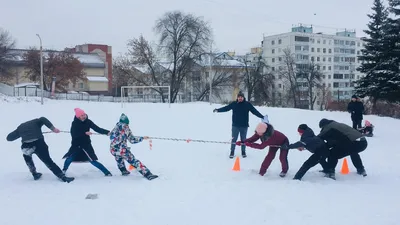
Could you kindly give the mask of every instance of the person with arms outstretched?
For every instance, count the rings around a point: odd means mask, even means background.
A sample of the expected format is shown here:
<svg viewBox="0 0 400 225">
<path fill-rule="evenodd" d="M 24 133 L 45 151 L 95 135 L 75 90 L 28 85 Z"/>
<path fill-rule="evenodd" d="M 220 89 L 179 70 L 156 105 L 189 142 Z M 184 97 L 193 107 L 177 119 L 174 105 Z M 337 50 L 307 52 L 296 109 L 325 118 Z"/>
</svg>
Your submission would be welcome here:
<svg viewBox="0 0 400 225">
<path fill-rule="evenodd" d="M 214 109 L 213 112 L 227 112 L 232 110 L 232 144 L 230 149 L 230 153 L 229 157 L 233 159 L 235 152 L 235 143 L 237 140 L 240 133 L 240 140 L 243 142 L 246 138 L 249 125 L 249 112 L 262 119 L 264 119 L 264 116 L 249 102 L 245 98 L 243 93 L 239 92 L 237 96 L 237 100 L 223 107 L 218 109 Z M 242 144 L 241 149 L 242 156 L 243 158 L 247 157 L 246 152 L 246 146 Z"/>
</svg>

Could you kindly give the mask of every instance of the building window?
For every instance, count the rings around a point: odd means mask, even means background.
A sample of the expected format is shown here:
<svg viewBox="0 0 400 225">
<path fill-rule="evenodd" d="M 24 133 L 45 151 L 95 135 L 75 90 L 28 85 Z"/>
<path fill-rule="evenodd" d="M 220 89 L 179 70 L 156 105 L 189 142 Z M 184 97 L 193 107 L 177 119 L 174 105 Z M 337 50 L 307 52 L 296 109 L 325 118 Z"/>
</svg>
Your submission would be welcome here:
<svg viewBox="0 0 400 225">
<path fill-rule="evenodd" d="M 324 38 L 323 43 L 324 44 L 326 44 L 326 40 Z"/>
<path fill-rule="evenodd" d="M 282 44 L 282 40 L 280 38 L 278 41 L 278 44 Z"/>
<path fill-rule="evenodd" d="M 339 83 L 338 82 L 334 82 L 333 85 L 334 88 L 338 88 L 339 87 Z"/>
<path fill-rule="evenodd" d="M 272 63 L 276 62 L 275 61 L 275 58 L 272 58 Z"/>
<path fill-rule="evenodd" d="M 326 70 L 326 66 L 323 66 L 323 70 Z"/>
<path fill-rule="evenodd" d="M 314 52 L 314 48 L 312 46 L 311 51 L 312 52 Z"/>
<path fill-rule="evenodd" d="M 328 70 L 331 70 L 333 68 L 330 66 L 328 66 Z"/>
<path fill-rule="evenodd" d="M 297 36 L 295 36 L 295 41 L 300 42 L 309 42 L 309 37 Z"/>
<path fill-rule="evenodd" d="M 320 57 L 317 57 L 317 62 L 321 61 L 320 60 Z"/>
<path fill-rule="evenodd" d="M 275 43 L 275 41 L 273 39 L 271 42 L 271 45 L 274 45 Z"/>
<path fill-rule="evenodd" d="M 320 48 L 317 48 L 317 52 L 320 52 Z"/>
<path fill-rule="evenodd" d="M 84 84 L 82 83 L 83 82 L 79 83 L 79 88 L 82 89 L 84 88 Z"/>
<path fill-rule="evenodd" d="M 328 52 L 331 53 L 332 53 L 332 49 L 329 49 Z"/>
<path fill-rule="evenodd" d="M 276 53 L 275 52 L 275 49 L 272 49 L 272 54 Z"/>
<path fill-rule="evenodd" d="M 323 53 L 326 53 L 326 48 L 323 48 Z"/>
</svg>

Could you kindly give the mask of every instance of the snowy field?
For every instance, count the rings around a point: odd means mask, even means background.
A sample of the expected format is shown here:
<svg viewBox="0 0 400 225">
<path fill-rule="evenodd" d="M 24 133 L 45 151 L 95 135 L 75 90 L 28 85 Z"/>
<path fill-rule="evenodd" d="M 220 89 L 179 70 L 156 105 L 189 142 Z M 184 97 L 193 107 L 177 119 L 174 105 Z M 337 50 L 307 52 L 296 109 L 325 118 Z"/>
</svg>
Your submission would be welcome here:
<svg viewBox="0 0 400 225">
<path fill-rule="evenodd" d="M 229 145 L 178 141 L 154 140 L 151 151 L 148 140 L 132 146 L 132 152 L 160 179 L 149 181 L 134 171 L 127 177 L 122 177 L 110 152 L 108 136 L 92 135 L 92 142 L 100 161 L 113 173 L 114 177 L 104 177 L 102 173 L 89 164 L 72 163 L 67 174 L 76 178 L 70 184 L 59 182 L 35 155 L 34 160 L 38 169 L 44 175 L 40 181 L 34 181 L 25 164 L 20 149 L 20 140 L 8 143 L 4 137 L 22 122 L 45 115 L 60 130 L 69 131 L 74 115 L 74 107 L 81 107 L 98 126 L 111 130 L 123 111 L 131 120 L 131 128 L 135 135 L 182 138 L 222 141 L 229 141 L 231 129 L 231 113 L 213 113 L 211 109 L 221 106 L 204 103 L 172 104 L 170 109 L 167 104 L 129 104 L 122 109 L 120 103 L 107 103 L 46 100 L 43 107 L 36 101 L 20 101 L 2 97 L 0 104 L 1 127 L 0 131 L 2 151 L 0 159 L 0 225 L 111 225 L 120 224 L 143 225 L 300 225 L 358 225 L 383 225 L 400 224 L 400 198 L 400 154 L 398 143 L 400 120 L 373 116 L 364 116 L 375 125 L 375 136 L 368 139 L 369 147 L 361 155 L 368 174 L 365 178 L 358 175 L 348 157 L 350 175 L 337 174 L 337 181 L 322 177 L 319 165 L 311 169 L 301 181 L 292 181 L 293 177 L 301 165 L 311 154 L 307 151 L 291 150 L 288 157 L 290 169 L 286 178 L 279 178 L 280 163 L 277 155 L 265 177 L 258 176 L 257 171 L 268 150 L 247 149 L 248 158 L 240 158 L 241 172 L 232 171 L 234 159 L 228 159 Z M 268 114 L 273 125 L 288 136 L 291 144 L 299 139 L 297 128 L 300 123 L 306 123 L 319 134 L 318 121 L 323 118 L 331 119 L 351 124 L 350 115 L 345 113 L 257 107 L 262 114 Z M 62 158 L 70 146 L 71 137 L 68 133 L 53 134 L 45 135 L 53 160 L 61 167 L 64 162 Z M 251 135 L 259 119 L 251 115 L 249 133 Z M 92 200 L 84 199 L 89 194 L 98 194 L 98 199 Z M 340 172 L 341 159 L 336 170 Z M 241 155 L 238 147 L 235 155 Z M 49 130 L 43 126 L 43 131 Z"/>
</svg>

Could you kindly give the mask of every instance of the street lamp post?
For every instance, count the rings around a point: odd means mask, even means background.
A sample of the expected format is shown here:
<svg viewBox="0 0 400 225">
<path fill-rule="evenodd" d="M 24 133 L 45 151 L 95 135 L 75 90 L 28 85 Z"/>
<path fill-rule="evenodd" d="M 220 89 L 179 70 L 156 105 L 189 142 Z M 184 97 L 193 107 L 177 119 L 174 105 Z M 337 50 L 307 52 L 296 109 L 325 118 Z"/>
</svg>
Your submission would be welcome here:
<svg viewBox="0 0 400 225">
<path fill-rule="evenodd" d="M 42 46 L 42 42 L 41 38 L 39 34 L 36 34 L 38 37 L 40 41 L 40 65 L 41 81 L 41 105 L 43 105 L 44 86 L 43 69 L 43 55 Z"/>
</svg>

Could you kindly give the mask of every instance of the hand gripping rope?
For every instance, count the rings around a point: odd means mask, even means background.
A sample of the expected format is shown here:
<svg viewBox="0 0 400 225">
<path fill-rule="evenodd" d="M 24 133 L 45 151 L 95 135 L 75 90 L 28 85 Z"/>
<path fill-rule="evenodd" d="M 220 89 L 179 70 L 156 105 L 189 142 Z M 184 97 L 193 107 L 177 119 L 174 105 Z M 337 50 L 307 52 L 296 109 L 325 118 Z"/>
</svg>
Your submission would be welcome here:
<svg viewBox="0 0 400 225">
<path fill-rule="evenodd" d="M 191 139 L 175 138 L 157 137 L 149 137 L 149 146 L 151 151 L 153 146 L 152 144 L 152 140 L 154 139 L 156 140 L 160 140 L 179 141 L 184 141 L 188 143 L 193 142 L 205 143 L 224 144 L 236 144 L 235 142 L 227 141 L 219 141 L 201 140 Z M 279 145 L 268 145 L 271 147 L 282 147 Z M 68 131 L 60 131 L 60 133 L 71 133 Z M 98 133 L 91 133 L 94 135 L 101 135 Z M 50 131 L 46 131 L 48 132 L 42 132 L 45 133 L 54 133 Z M 243 142 L 241 145 L 245 145 Z"/>
</svg>

